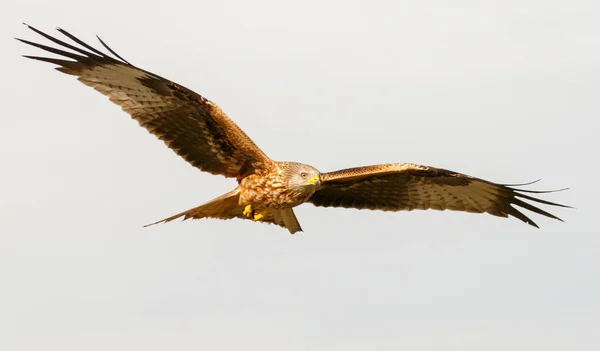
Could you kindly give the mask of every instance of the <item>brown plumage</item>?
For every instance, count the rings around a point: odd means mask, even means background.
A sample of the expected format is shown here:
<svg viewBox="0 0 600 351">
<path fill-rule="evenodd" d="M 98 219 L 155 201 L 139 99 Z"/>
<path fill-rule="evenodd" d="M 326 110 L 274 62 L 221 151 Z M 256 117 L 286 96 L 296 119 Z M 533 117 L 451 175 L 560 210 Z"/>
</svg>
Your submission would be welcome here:
<svg viewBox="0 0 600 351">
<path fill-rule="evenodd" d="M 487 213 L 502 217 L 514 216 L 524 222 L 537 227 L 534 222 L 513 206 L 515 205 L 545 216 L 560 220 L 559 218 L 522 200 L 524 199 L 548 205 L 568 207 L 529 196 L 523 193 L 547 193 L 553 191 L 534 191 L 498 184 L 463 174 L 443 169 L 405 163 L 399 164 L 395 163 L 353 168 L 322 174 L 321 179 L 322 187 L 308 200 L 317 206 L 354 208 L 389 211 L 395 211 L 420 209 L 453 210 L 477 213 Z"/>
<path fill-rule="evenodd" d="M 534 191 L 494 183 L 443 169 L 402 163 L 367 166 L 326 173 L 321 173 L 312 166 L 293 162 L 276 162 L 267 157 L 256 145 L 217 105 L 187 88 L 132 65 L 118 55 L 100 39 L 101 43 L 114 57 L 108 55 L 88 45 L 62 29 L 57 30 L 78 45 L 68 44 L 28 25 L 32 30 L 61 47 L 60 49 L 20 39 L 18 40 L 64 58 L 29 56 L 25 57 L 58 65 L 57 70 L 77 77 L 80 81 L 107 96 L 141 125 L 189 163 L 203 171 L 237 179 L 238 187 L 204 204 L 155 223 L 168 222 L 177 218 L 215 218 L 224 219 L 239 218 L 271 223 L 287 228 L 292 233 L 302 230 L 292 208 L 307 201 L 317 206 L 394 211 L 420 209 L 454 210 L 490 214 L 503 217 L 513 216 L 533 226 L 538 226 L 514 206 L 520 207 L 550 218 L 559 218 L 522 200 L 528 200 L 547 205 L 568 207 L 529 196 L 525 193 L 544 193 L 550 191 Z"/>
</svg>

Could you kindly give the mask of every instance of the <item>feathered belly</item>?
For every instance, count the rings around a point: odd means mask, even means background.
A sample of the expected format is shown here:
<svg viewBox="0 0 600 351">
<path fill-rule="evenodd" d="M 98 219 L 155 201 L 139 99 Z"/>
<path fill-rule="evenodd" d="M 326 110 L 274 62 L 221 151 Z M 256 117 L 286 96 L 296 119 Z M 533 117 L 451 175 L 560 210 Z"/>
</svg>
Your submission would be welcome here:
<svg viewBox="0 0 600 351">
<path fill-rule="evenodd" d="M 281 179 L 277 176 L 264 176 L 252 175 L 243 179 L 240 183 L 240 193 L 239 204 L 243 206 L 250 205 L 259 208 L 263 207 L 277 209 L 294 207 L 306 201 L 306 194 L 300 193 L 289 189 Z"/>
</svg>

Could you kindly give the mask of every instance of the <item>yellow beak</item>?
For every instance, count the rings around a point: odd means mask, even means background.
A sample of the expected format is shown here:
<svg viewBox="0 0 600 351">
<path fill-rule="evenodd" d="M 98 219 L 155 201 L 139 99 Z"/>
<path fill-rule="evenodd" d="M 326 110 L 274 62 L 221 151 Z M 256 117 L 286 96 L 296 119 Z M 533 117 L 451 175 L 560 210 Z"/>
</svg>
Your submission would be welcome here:
<svg viewBox="0 0 600 351">
<path fill-rule="evenodd" d="M 314 184 L 319 181 L 319 177 L 317 174 L 314 178 L 307 180 L 308 183 L 312 185 L 316 185 Z"/>
</svg>

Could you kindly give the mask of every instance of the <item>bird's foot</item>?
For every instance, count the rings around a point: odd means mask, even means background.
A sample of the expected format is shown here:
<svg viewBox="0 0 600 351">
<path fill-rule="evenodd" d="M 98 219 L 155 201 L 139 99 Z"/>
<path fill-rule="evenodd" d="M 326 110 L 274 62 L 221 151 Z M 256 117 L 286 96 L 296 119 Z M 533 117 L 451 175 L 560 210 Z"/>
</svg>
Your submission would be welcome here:
<svg viewBox="0 0 600 351">
<path fill-rule="evenodd" d="M 267 213 L 267 212 L 266 208 L 264 211 L 255 213 L 253 216 L 254 221 L 257 221 L 262 219 L 266 217 Z"/>
<path fill-rule="evenodd" d="M 246 205 L 244 209 L 242 214 L 247 217 L 252 219 L 256 221 L 263 219 L 267 215 L 267 211 L 266 209 L 261 212 L 257 212 L 253 209 L 252 205 Z"/>
<path fill-rule="evenodd" d="M 243 213 L 244 216 L 249 217 L 254 217 L 254 210 L 252 209 L 252 205 L 248 205 L 246 206 L 245 207 Z"/>
</svg>

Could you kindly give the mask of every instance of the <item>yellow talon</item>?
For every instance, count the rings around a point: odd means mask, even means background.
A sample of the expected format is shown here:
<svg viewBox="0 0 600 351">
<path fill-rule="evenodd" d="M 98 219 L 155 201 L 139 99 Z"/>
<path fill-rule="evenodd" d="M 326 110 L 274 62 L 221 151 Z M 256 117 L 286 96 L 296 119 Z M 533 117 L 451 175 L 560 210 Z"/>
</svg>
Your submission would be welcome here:
<svg viewBox="0 0 600 351">
<path fill-rule="evenodd" d="M 253 221 L 257 221 L 263 218 L 264 217 L 263 214 L 257 213 L 259 214 L 255 214 L 253 219 L 255 220 Z"/>
<path fill-rule="evenodd" d="M 251 205 L 246 205 L 248 206 L 245 206 L 243 213 L 244 216 L 251 217 L 252 215 L 253 210 Z"/>
</svg>

